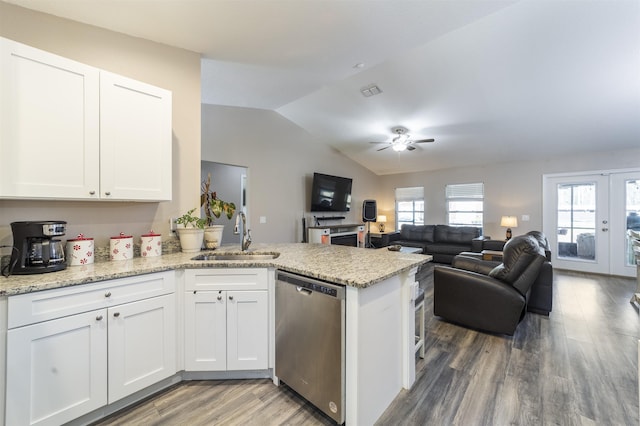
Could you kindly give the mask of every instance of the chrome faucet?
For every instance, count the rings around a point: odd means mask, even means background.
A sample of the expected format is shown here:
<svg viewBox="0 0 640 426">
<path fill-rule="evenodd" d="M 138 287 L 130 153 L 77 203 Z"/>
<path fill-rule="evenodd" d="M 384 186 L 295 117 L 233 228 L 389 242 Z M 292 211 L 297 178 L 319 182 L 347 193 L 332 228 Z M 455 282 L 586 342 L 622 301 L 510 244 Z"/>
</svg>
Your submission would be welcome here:
<svg viewBox="0 0 640 426">
<path fill-rule="evenodd" d="M 234 230 L 234 234 L 236 235 L 240 234 L 239 229 L 241 219 L 242 223 L 242 229 L 241 248 L 242 252 L 247 251 L 252 241 L 250 233 L 250 229 L 247 229 L 246 222 L 246 216 L 244 212 L 240 211 L 236 217 L 236 220 Z"/>
</svg>

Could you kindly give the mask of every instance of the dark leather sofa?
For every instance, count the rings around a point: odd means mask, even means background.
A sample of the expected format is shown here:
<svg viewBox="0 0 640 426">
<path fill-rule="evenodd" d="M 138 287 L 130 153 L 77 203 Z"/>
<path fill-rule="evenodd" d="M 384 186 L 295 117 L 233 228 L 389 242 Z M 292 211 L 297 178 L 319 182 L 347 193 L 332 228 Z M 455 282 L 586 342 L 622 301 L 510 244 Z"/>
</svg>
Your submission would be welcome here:
<svg viewBox="0 0 640 426">
<path fill-rule="evenodd" d="M 503 247 L 503 263 L 492 262 L 462 255 L 455 258 L 451 267 L 437 265 L 434 270 L 434 314 L 450 321 L 473 328 L 495 333 L 512 335 L 527 310 L 548 314 L 551 309 L 551 296 L 552 270 L 544 245 L 546 238 L 541 234 L 540 240 L 533 235 L 522 235 L 509 240 Z"/>
<path fill-rule="evenodd" d="M 478 227 L 460 227 L 445 225 L 411 225 L 403 224 L 400 230 L 390 235 L 389 240 L 390 244 L 398 244 L 403 246 L 423 248 L 423 254 L 433 255 L 433 262 L 450 264 L 453 260 L 455 256 L 465 251 L 475 252 L 480 253 L 483 249 L 483 241 L 490 237 L 482 237 L 482 228 Z"/>
</svg>

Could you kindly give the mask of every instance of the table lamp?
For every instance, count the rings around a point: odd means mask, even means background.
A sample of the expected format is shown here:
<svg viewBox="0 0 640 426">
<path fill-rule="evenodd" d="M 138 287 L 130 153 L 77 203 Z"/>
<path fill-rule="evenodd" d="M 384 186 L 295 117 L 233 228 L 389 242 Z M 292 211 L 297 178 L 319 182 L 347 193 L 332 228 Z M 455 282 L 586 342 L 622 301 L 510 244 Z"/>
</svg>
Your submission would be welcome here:
<svg viewBox="0 0 640 426">
<path fill-rule="evenodd" d="M 377 217 L 377 221 L 379 225 L 379 230 L 381 233 L 385 231 L 385 224 L 387 220 L 386 215 L 378 215 Z"/>
<path fill-rule="evenodd" d="M 514 228 L 518 226 L 517 220 L 517 216 L 502 216 L 500 225 L 503 227 L 507 227 L 506 234 L 506 240 L 507 240 L 511 239 L 512 235 L 512 229 L 511 231 L 512 226 Z"/>
</svg>

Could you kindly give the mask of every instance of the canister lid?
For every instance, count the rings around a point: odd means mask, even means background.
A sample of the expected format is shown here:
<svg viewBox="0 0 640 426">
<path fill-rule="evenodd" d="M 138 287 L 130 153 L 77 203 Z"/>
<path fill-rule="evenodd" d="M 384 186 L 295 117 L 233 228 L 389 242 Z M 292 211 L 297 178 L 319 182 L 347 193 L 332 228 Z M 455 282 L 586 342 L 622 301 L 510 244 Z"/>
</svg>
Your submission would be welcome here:
<svg viewBox="0 0 640 426">
<path fill-rule="evenodd" d="M 90 237 L 85 237 L 84 234 L 78 234 L 78 236 L 74 239 L 69 239 L 66 241 L 70 242 L 77 241 L 82 241 L 87 240 L 85 241 L 92 240 L 94 239 Z"/>
<path fill-rule="evenodd" d="M 113 239 L 123 239 L 132 238 L 132 236 L 130 235 L 125 235 L 122 231 L 118 236 L 114 236 L 110 238 Z"/>
<path fill-rule="evenodd" d="M 152 230 L 150 230 L 149 233 L 140 235 L 143 237 L 150 237 L 161 236 L 161 234 L 157 233 L 156 233 Z"/>
</svg>

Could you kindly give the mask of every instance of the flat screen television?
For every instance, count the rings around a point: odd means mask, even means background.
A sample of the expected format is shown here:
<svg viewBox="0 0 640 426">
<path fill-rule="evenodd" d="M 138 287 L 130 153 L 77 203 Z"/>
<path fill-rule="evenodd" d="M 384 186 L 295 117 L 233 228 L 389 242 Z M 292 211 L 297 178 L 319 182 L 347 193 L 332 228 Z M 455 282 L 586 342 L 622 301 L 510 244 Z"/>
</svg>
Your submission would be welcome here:
<svg viewBox="0 0 640 426">
<path fill-rule="evenodd" d="M 333 176 L 314 172 L 311 196 L 311 212 L 346 212 L 350 211 L 352 179 L 343 177 Z"/>
</svg>

